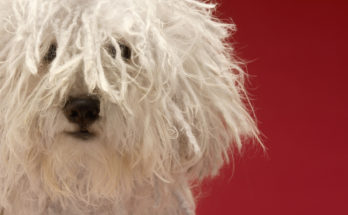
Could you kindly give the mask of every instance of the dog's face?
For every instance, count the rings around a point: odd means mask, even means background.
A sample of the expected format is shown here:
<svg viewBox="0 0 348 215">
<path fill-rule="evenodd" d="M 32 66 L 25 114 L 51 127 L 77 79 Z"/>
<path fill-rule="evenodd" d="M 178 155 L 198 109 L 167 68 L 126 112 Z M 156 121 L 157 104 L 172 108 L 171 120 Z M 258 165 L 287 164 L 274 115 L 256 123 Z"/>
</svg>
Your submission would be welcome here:
<svg viewBox="0 0 348 215">
<path fill-rule="evenodd" d="M 240 147 L 241 136 L 257 134 L 255 126 L 243 103 L 246 98 L 243 85 L 243 73 L 233 56 L 231 47 L 226 41 L 234 25 L 222 24 L 211 15 L 213 6 L 198 1 L 180 0 L 10 0 L 1 0 L 0 59 L 0 121 L 1 197 L 10 195 L 13 187 L 24 178 L 28 179 L 33 190 L 37 184 L 53 198 L 68 197 L 82 199 L 121 196 L 131 192 L 135 184 L 147 184 L 152 187 L 154 179 L 170 183 L 179 175 L 193 179 L 215 174 L 222 164 L 230 144 Z"/>
</svg>

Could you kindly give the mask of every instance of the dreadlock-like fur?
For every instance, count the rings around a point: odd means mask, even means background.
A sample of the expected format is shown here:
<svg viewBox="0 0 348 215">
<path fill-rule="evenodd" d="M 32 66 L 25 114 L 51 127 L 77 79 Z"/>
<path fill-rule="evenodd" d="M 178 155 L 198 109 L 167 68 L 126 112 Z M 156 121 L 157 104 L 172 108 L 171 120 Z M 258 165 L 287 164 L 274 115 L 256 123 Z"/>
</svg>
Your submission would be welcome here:
<svg viewBox="0 0 348 215">
<path fill-rule="evenodd" d="M 211 15 L 216 5 L 196 0 L 0 0 L 0 207 L 5 215 L 108 214 L 131 215 L 194 215 L 195 204 L 190 189 L 191 183 L 217 174 L 219 169 L 228 158 L 229 150 L 241 149 L 243 137 L 257 137 L 257 129 L 245 106 L 247 99 L 243 84 L 244 74 L 233 54 L 233 50 L 227 39 L 235 29 L 234 25 L 222 23 Z M 100 99 L 100 117 L 90 128 L 97 136 L 90 140 L 82 140 L 65 134 L 76 129 L 75 125 L 67 120 L 62 110 L 69 96 L 94 95 Z M 127 45 L 131 51 L 131 59 L 124 59 L 121 55 L 122 51 L 119 44 Z M 52 45 L 58 47 L 54 56 L 46 56 Z M 109 46 L 115 47 L 115 56 L 110 55 Z M 49 63 L 48 57 L 56 57 Z"/>
</svg>

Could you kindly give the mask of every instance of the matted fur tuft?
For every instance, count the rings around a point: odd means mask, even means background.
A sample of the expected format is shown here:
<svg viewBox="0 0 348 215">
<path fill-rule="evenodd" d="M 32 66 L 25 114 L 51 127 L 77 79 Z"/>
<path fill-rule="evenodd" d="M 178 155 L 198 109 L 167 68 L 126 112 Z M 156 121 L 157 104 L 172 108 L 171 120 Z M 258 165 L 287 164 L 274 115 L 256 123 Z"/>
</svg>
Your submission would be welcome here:
<svg viewBox="0 0 348 215">
<path fill-rule="evenodd" d="M 5 215 L 69 214 L 118 214 L 147 215 L 160 214 L 183 215 L 194 214 L 195 205 L 190 189 L 191 182 L 218 174 L 219 169 L 228 159 L 229 150 L 241 149 L 243 137 L 257 138 L 258 131 L 245 105 L 248 101 L 243 82 L 245 75 L 234 56 L 233 49 L 227 40 L 236 27 L 232 24 L 222 23 L 212 15 L 216 5 L 196 0 L 0 0 L 0 203 Z M 68 136 L 66 132 L 74 130 L 75 126 L 66 119 L 62 110 L 69 96 L 94 95 L 100 99 L 100 118 L 91 128 L 97 135 L 93 140 L 84 141 Z M 131 51 L 131 59 L 123 59 L 120 44 L 127 45 Z M 51 46 L 56 46 L 56 53 L 47 56 Z M 109 46 L 115 47 L 114 56 L 110 55 Z"/>
</svg>

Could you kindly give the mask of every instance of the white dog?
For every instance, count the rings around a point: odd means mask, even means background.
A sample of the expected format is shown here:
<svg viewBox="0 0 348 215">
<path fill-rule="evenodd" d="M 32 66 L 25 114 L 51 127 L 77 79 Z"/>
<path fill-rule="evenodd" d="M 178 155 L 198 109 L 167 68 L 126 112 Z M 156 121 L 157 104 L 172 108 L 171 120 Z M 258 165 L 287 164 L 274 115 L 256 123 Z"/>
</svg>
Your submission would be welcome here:
<svg viewBox="0 0 348 215">
<path fill-rule="evenodd" d="M 234 30 L 234 25 L 222 23 L 211 14 L 216 6 L 205 1 L 191 0 L 0 0 L 0 215 L 76 215 L 80 214 L 119 215 L 194 215 L 195 205 L 190 186 L 208 176 L 214 176 L 229 156 L 231 150 L 241 148 L 243 137 L 258 137 L 258 131 L 250 114 L 247 96 L 243 84 L 244 74 L 227 39 Z"/>
</svg>

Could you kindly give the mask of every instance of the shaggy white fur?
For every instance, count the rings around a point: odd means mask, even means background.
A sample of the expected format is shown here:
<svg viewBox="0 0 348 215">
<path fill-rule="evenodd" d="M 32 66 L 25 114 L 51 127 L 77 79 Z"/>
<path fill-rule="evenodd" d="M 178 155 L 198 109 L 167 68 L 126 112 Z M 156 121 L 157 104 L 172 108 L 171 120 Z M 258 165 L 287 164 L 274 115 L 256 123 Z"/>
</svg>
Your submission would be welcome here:
<svg viewBox="0 0 348 215">
<path fill-rule="evenodd" d="M 83 214 L 152 215 L 156 214 L 181 215 L 194 215 L 195 203 L 189 186 L 208 176 L 214 176 L 229 156 L 229 150 L 241 149 L 243 137 L 258 137 L 258 132 L 254 122 L 248 111 L 249 107 L 243 81 L 245 75 L 233 54 L 233 47 L 226 41 L 236 26 L 223 23 L 212 15 L 215 5 L 206 1 L 190 0 L 0 0 L 0 206 L 4 215 L 74 215 Z M 100 99 L 100 111 L 98 120 L 90 126 L 88 130 L 96 136 L 87 140 L 68 135 L 79 127 L 68 121 L 62 110 L 70 96 L 92 95 Z M 130 51 L 130 57 L 121 56 L 126 46 Z"/>
</svg>

